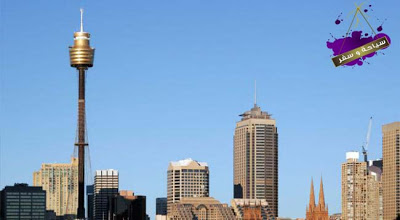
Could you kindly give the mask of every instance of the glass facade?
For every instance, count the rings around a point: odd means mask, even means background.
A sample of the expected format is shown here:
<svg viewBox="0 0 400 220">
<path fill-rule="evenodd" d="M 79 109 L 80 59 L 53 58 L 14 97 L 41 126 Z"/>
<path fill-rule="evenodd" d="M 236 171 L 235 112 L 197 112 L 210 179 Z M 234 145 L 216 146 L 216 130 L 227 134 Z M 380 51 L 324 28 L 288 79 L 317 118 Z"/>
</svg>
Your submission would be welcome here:
<svg viewBox="0 0 400 220">
<path fill-rule="evenodd" d="M 46 194 L 44 190 L 40 187 L 30 187 L 26 184 L 16 184 L 13 186 L 9 186 L 5 187 L 1 194 L 2 206 L 2 211 L 1 215 L 3 219 L 45 219 L 46 207 Z"/>
</svg>

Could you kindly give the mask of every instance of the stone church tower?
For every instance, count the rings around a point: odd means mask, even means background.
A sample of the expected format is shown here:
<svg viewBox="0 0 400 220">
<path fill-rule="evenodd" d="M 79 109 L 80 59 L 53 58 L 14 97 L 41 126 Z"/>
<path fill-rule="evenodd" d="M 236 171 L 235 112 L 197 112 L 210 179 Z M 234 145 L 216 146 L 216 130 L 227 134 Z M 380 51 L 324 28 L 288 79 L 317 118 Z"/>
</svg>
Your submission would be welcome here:
<svg viewBox="0 0 400 220">
<path fill-rule="evenodd" d="M 306 220 L 329 220 L 328 209 L 328 208 L 325 204 L 325 200 L 324 195 L 322 177 L 321 179 L 320 188 L 318 204 L 316 206 L 315 201 L 314 190 L 313 181 L 311 181 L 310 198 L 309 204 L 307 208 L 306 209 Z"/>
</svg>

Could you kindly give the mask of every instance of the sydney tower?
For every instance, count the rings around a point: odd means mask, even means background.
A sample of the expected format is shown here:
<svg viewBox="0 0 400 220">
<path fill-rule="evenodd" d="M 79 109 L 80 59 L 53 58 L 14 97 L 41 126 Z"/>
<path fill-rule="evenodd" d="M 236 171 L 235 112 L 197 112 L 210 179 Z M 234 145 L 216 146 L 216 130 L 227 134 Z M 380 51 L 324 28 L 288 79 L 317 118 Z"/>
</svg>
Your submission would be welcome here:
<svg viewBox="0 0 400 220">
<path fill-rule="evenodd" d="M 69 54 L 70 52 L 70 63 L 71 67 L 76 68 L 79 74 L 79 84 L 78 113 L 78 126 L 77 141 L 74 145 L 78 147 L 78 159 L 79 163 L 78 168 L 78 202 L 77 219 L 85 219 L 84 196 L 84 192 L 85 184 L 84 180 L 85 172 L 85 149 L 88 145 L 86 136 L 85 134 L 86 130 L 85 107 L 85 81 L 86 73 L 89 68 L 93 66 L 94 56 L 94 48 L 91 48 L 89 43 L 90 39 L 90 35 L 88 32 L 84 32 L 83 27 L 83 11 L 81 8 L 81 22 L 80 31 L 74 33 L 74 45 L 70 47 Z"/>
</svg>

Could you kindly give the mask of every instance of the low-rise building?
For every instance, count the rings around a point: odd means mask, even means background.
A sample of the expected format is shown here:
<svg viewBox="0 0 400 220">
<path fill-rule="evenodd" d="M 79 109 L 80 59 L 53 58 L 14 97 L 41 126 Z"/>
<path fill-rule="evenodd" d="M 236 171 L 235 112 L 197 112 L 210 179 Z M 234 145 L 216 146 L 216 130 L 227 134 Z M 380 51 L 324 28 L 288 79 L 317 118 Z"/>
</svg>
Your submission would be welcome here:
<svg viewBox="0 0 400 220">
<path fill-rule="evenodd" d="M 46 214 L 46 192 L 40 187 L 36 187 L 28 186 L 28 184 L 16 184 L 13 186 L 7 186 L 1 191 L 0 196 L 1 200 L 0 215 L 0 219 L 40 219 L 45 220 Z"/>
<path fill-rule="evenodd" d="M 133 191 L 120 190 L 119 195 L 114 195 L 110 198 L 109 203 L 109 208 L 111 219 L 116 220 L 132 219 L 137 220 L 147 220 L 146 209 L 146 196 L 135 196 Z"/>
<path fill-rule="evenodd" d="M 181 198 L 179 202 L 171 204 L 167 217 L 168 220 L 195 220 L 199 219 L 206 220 L 234 220 L 236 219 L 232 210 L 227 204 L 222 204 L 217 200 L 211 197 L 190 197 L 185 198 Z"/>
<path fill-rule="evenodd" d="M 256 220 L 274 220 L 276 219 L 273 212 L 269 206 L 267 200 L 263 199 L 233 199 L 231 202 L 232 208 L 236 217 L 236 219 L 241 220 L 249 220 L 247 219 Z"/>
</svg>

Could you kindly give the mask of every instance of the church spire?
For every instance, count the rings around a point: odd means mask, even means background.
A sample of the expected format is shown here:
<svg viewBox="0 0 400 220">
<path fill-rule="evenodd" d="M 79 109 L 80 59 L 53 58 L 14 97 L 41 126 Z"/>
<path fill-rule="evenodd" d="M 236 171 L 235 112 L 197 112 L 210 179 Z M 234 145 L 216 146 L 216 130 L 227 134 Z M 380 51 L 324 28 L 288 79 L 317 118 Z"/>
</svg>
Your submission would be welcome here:
<svg viewBox="0 0 400 220">
<path fill-rule="evenodd" d="M 309 208 L 311 209 L 315 207 L 315 201 L 314 190 L 313 179 L 311 179 L 311 186 L 310 193 Z"/>
<path fill-rule="evenodd" d="M 321 176 L 320 188 L 319 197 L 318 206 L 323 206 L 321 207 L 325 208 L 325 201 L 324 196 L 323 183 L 322 178 Z"/>
<path fill-rule="evenodd" d="M 325 202 L 323 188 L 322 178 L 321 176 L 321 181 L 319 197 L 318 205 L 316 207 L 315 202 L 314 189 L 313 180 L 311 180 L 311 185 L 310 200 L 309 207 L 307 207 L 306 212 L 306 219 L 309 220 L 329 220 L 328 208 L 326 207 L 325 206 Z"/>
</svg>

